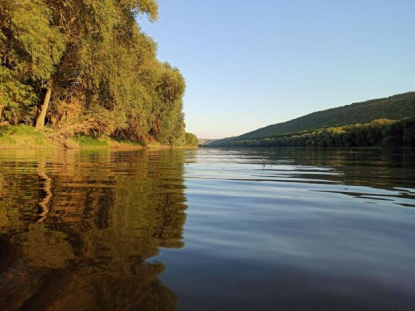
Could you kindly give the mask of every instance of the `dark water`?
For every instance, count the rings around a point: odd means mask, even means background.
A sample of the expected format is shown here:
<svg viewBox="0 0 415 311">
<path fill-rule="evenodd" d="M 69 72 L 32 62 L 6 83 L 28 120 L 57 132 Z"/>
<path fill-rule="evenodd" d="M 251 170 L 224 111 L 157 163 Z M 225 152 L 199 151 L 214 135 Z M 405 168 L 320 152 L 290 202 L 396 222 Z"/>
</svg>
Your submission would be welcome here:
<svg viewBox="0 0 415 311">
<path fill-rule="evenodd" d="M 254 310 L 345 311 L 415 310 L 415 151 L 360 150 L 355 152 L 330 150 L 204 150 L 150 152 L 18 151 L 0 151 L 0 310 L 130 310 L 161 311 L 182 310 L 201 311 Z"/>
</svg>

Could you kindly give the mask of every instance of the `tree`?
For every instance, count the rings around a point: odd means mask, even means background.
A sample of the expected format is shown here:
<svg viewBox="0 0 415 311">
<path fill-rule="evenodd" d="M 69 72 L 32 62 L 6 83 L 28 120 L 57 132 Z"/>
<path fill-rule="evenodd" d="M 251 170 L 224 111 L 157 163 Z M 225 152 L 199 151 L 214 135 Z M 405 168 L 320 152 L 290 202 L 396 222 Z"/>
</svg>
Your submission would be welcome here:
<svg viewBox="0 0 415 311">
<path fill-rule="evenodd" d="M 26 106 L 32 104 L 35 98 L 32 90 L 41 90 L 49 87 L 49 81 L 64 51 L 66 39 L 57 26 L 53 25 L 52 12 L 43 0 L 22 0 L 18 1 L 8 0 L 0 0 L 0 44 L 1 70 L 1 83 L 4 93 L 3 100 L 9 102 L 5 107 L 14 115 L 15 123 L 20 116 L 17 115 L 18 107 L 22 105 Z M 49 97 L 45 96 L 43 107 L 47 106 Z M 40 118 L 39 126 L 43 123 Z"/>
<path fill-rule="evenodd" d="M 190 133 L 186 133 L 186 146 L 198 146 L 199 142 L 199 140 L 195 134 Z"/>
<path fill-rule="evenodd" d="M 160 63 L 156 57 L 156 43 L 142 32 L 136 21 L 137 15 L 146 15 L 152 22 L 158 18 L 158 6 L 156 0 L 0 0 L 0 117 L 15 124 L 22 122 L 34 124 L 40 131 L 46 124 L 54 128 L 59 135 L 70 136 L 78 134 L 103 135 L 140 141 L 157 140 L 168 145 L 183 145 L 185 141 L 184 119 L 182 99 L 186 84 L 179 70 L 166 63 Z"/>
</svg>

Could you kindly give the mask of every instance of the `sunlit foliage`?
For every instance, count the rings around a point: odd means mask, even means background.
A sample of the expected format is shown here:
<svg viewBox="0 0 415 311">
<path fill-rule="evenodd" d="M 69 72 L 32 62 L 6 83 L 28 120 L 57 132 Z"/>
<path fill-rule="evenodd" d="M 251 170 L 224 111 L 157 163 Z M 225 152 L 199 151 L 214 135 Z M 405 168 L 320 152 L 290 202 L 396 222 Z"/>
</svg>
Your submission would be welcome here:
<svg viewBox="0 0 415 311">
<path fill-rule="evenodd" d="M 223 142 L 220 146 L 243 147 L 368 147 L 372 146 L 395 147 L 415 147 L 415 117 L 411 117 L 400 121 L 394 121 L 386 119 L 379 119 L 367 124 L 356 124 L 339 127 L 335 127 L 320 129 L 313 131 L 282 135 L 270 138 Z"/>
<path fill-rule="evenodd" d="M 372 122 L 373 120 L 385 118 L 395 120 L 400 120 L 415 115 L 415 92 L 408 92 L 410 93 L 401 94 L 381 99 L 377 99 L 316 112 L 285 122 L 268 126 L 246 134 L 236 137 L 214 142 L 210 145 L 227 144 L 231 142 L 238 142 L 248 140 L 257 140 L 306 131 L 308 132 L 330 127 L 339 127 L 359 123 L 364 124 Z"/>
<path fill-rule="evenodd" d="M 158 19 L 158 3 L 154 0 L 17 0 L 0 0 L 0 121 L 12 124 L 24 123 L 42 129 L 45 124 L 64 136 L 71 136 L 79 134 L 98 136 L 103 135 L 138 141 L 156 141 L 171 145 L 185 145 L 184 117 L 182 111 L 185 82 L 180 72 L 169 64 L 159 62 L 156 57 L 157 44 L 140 30 L 135 18 L 145 14 L 152 22 Z"/>
<path fill-rule="evenodd" d="M 197 146 L 199 145 L 199 141 L 196 135 L 195 135 L 191 133 L 186 133 L 186 146 Z"/>
</svg>

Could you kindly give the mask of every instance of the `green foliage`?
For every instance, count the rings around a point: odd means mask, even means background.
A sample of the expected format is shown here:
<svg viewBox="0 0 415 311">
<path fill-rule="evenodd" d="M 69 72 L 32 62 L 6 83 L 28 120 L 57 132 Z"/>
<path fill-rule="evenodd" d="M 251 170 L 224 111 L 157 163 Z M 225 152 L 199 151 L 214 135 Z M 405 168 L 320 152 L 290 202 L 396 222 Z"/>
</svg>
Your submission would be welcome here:
<svg viewBox="0 0 415 311">
<path fill-rule="evenodd" d="M 95 138 L 87 136 L 79 136 L 71 138 L 79 145 L 80 148 L 103 148 L 108 147 L 108 142 L 105 140 L 99 140 Z"/>
<path fill-rule="evenodd" d="M 225 140 L 217 141 L 211 145 L 229 144 L 228 143 L 255 139 L 270 138 L 285 134 L 298 133 L 303 131 L 307 132 L 323 128 L 344 126 L 349 124 L 366 123 L 372 122 L 373 120 L 385 118 L 394 120 L 398 120 L 415 115 L 415 92 L 411 92 L 382 99 L 372 100 L 366 102 L 358 103 L 341 107 L 313 113 L 287 122 L 273 125 L 233 138 L 229 138 Z"/>
<path fill-rule="evenodd" d="M 384 119 L 375 120 L 367 124 L 356 124 L 339 127 L 320 129 L 309 132 L 282 135 L 270 138 L 225 142 L 220 146 L 239 147 L 366 147 L 373 146 L 396 147 L 415 147 L 415 117 L 399 121 L 395 121 Z"/>
<path fill-rule="evenodd" d="M 42 82 L 49 80 L 65 49 L 65 45 L 66 39 L 64 34 L 60 31 L 58 26 L 53 24 L 52 11 L 45 1 L 39 0 L 1 0 L 0 4 L 1 36 L 0 51 L 2 59 L 2 65 L 7 67 L 15 71 L 19 74 L 21 79 L 29 79 Z"/>
<path fill-rule="evenodd" d="M 31 126 L 22 125 L 14 126 L 6 126 L 0 127 L 0 146 L 3 148 L 34 148 L 32 149 L 41 148 L 52 148 L 56 146 L 46 138 L 43 133 L 38 132 Z"/>
<path fill-rule="evenodd" d="M 36 99 L 36 96 L 32 90 L 32 87 L 19 82 L 14 75 L 13 71 L 0 65 L 0 121 L 12 122 L 17 123 L 21 116 L 25 116 L 29 115 L 30 107 Z"/>
<path fill-rule="evenodd" d="M 80 135 L 71 138 L 70 140 L 65 142 L 72 148 L 89 149 L 109 149 L 107 148 L 114 149 L 142 149 L 147 147 L 143 143 L 139 142 L 134 142 L 121 139 L 112 139 L 108 137 L 103 137 L 97 138 L 89 136 Z"/>
<path fill-rule="evenodd" d="M 37 95 L 34 91 L 37 87 L 41 91 L 42 86 L 49 80 L 65 49 L 65 35 L 60 32 L 57 26 L 52 25 L 52 12 L 44 2 L 39 0 L 0 0 L 0 107 L 4 110 L 0 117 L 4 120 L 14 123 L 22 122 L 29 123 L 34 116 L 34 111 L 30 107 L 36 103 Z"/>
<path fill-rule="evenodd" d="M 67 0 L 0 0 L 0 110 L 2 119 L 16 123 L 34 123 L 37 111 L 42 105 L 49 108 L 46 115 L 46 124 L 65 137 L 81 134 L 97 137 L 102 135 L 137 141 L 157 141 L 165 145 L 178 146 L 185 144 L 185 128 L 182 99 L 185 91 L 185 82 L 178 69 L 156 60 L 156 43 L 141 31 L 136 22 L 137 15 L 146 15 L 152 22 L 158 18 L 158 6 L 156 0 Z M 46 87 L 52 88 L 52 97 L 49 106 L 43 103 Z"/>
<path fill-rule="evenodd" d="M 199 141 L 198 137 L 194 134 L 190 133 L 186 133 L 186 141 L 185 145 L 188 146 L 193 146 L 191 147 L 198 146 L 199 142 Z"/>
</svg>

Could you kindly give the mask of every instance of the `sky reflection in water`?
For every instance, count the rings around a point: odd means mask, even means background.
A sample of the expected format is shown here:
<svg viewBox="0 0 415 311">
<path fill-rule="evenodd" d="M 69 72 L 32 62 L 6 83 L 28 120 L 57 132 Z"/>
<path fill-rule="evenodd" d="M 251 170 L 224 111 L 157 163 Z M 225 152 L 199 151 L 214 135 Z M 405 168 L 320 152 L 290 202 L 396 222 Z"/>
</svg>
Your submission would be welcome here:
<svg viewBox="0 0 415 311">
<path fill-rule="evenodd" d="M 0 305 L 10 310 L 308 310 L 413 310 L 415 305 L 415 156 L 413 151 L 358 150 L 354 152 L 337 150 L 247 150 L 202 149 L 130 152 L 84 151 L 0 151 Z"/>
</svg>

